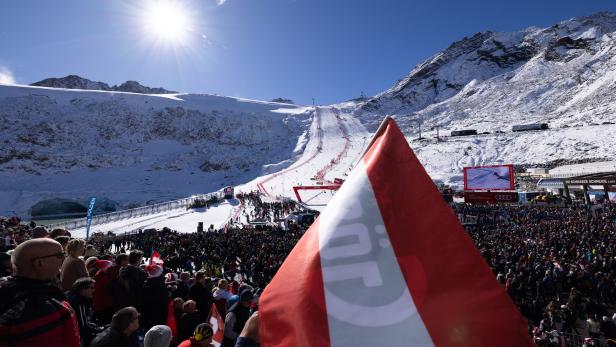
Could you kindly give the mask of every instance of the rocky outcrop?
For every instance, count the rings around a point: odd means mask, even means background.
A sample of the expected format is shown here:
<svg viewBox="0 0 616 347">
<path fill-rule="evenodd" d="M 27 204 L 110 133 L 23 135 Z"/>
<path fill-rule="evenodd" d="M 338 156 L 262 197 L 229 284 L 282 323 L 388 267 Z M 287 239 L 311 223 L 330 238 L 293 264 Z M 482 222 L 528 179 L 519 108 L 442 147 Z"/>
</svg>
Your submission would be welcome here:
<svg viewBox="0 0 616 347">
<path fill-rule="evenodd" d="M 128 81 L 119 85 L 115 85 L 111 87 L 107 84 L 103 82 L 97 82 L 75 75 L 70 75 L 62 78 L 49 78 L 30 84 L 33 86 L 38 86 L 54 88 L 76 89 L 91 90 L 114 91 L 128 92 L 144 94 L 173 94 L 178 93 L 175 91 L 170 91 L 163 88 L 152 88 L 144 86 L 135 81 Z"/>
</svg>

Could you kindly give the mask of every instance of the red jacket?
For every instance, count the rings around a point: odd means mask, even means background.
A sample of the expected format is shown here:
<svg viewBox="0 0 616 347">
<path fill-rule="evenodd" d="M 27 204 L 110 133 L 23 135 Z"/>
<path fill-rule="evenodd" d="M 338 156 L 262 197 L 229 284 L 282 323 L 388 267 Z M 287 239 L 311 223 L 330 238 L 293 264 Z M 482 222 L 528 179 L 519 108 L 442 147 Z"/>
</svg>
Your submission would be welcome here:
<svg viewBox="0 0 616 347">
<path fill-rule="evenodd" d="M 110 283 L 115 279 L 117 279 L 120 266 L 114 265 L 102 271 L 98 271 L 94 278 L 95 280 L 95 289 L 92 306 L 93 311 L 98 312 L 115 308 L 114 304 L 110 289 Z"/>
<path fill-rule="evenodd" d="M 48 347 L 55 346 L 80 347 L 80 339 L 79 330 L 75 314 L 59 288 L 49 283 L 28 279 L 11 277 L 7 282 L 3 283 L 0 289 L 0 347 L 10 346 L 21 347 Z"/>
</svg>

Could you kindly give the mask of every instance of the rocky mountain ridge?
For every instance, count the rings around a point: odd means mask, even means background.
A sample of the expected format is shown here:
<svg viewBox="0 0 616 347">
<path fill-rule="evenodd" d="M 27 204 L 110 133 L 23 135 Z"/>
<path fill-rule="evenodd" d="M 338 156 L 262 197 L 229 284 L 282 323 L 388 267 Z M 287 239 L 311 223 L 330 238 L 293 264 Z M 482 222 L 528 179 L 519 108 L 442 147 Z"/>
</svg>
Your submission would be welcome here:
<svg viewBox="0 0 616 347">
<path fill-rule="evenodd" d="M 61 78 L 49 78 L 30 84 L 32 86 L 37 86 L 55 88 L 91 90 L 114 91 L 127 92 L 143 94 L 177 94 L 178 92 L 174 91 L 170 91 L 163 88 L 153 88 L 141 85 L 138 81 L 127 81 L 119 85 L 110 86 L 106 83 L 98 81 L 94 81 L 75 75 L 69 75 Z"/>
<path fill-rule="evenodd" d="M 616 86 L 613 73 L 616 69 L 616 15 L 605 11 L 590 16 L 570 19 L 546 28 L 528 28 L 517 32 L 501 33 L 486 31 L 460 40 L 416 66 L 410 73 L 387 90 L 365 101 L 357 102 L 354 113 L 371 128 L 375 128 L 383 115 L 392 115 L 408 129 L 417 132 L 417 122 L 426 123 L 425 128 L 437 126 L 454 130 L 471 126 L 484 130 L 503 128 L 522 122 L 552 122 L 559 126 L 582 122 L 590 116 L 605 121 L 612 118 L 612 104 L 616 103 Z"/>
</svg>

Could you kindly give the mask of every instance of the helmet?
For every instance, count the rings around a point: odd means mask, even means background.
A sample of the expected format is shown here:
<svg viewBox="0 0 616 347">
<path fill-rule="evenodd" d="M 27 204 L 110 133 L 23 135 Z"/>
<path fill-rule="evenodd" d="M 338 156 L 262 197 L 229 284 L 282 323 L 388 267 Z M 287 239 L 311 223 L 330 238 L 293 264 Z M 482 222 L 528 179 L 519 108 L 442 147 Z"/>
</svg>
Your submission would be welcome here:
<svg viewBox="0 0 616 347">
<path fill-rule="evenodd" d="M 193 337 L 195 341 L 200 341 L 207 338 L 211 337 L 213 333 L 211 326 L 206 323 L 201 323 L 195 328 L 194 332 Z"/>
</svg>

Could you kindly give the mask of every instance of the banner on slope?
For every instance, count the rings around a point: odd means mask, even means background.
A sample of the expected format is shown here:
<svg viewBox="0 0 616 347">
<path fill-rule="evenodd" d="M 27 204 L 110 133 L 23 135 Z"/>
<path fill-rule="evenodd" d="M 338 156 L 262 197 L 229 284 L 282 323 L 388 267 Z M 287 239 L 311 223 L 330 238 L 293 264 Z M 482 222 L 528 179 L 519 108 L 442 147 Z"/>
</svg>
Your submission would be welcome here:
<svg viewBox="0 0 616 347">
<path fill-rule="evenodd" d="M 532 346 L 526 323 L 502 287 L 497 283 L 493 274 L 415 156 L 397 125 L 392 119 L 386 118 L 362 158 L 340 190 L 294 248 L 260 298 L 259 326 L 261 346 L 274 346 Z"/>
<path fill-rule="evenodd" d="M 93 216 L 95 203 L 96 199 L 95 197 L 91 197 L 89 201 L 86 219 L 86 240 L 88 240 L 89 239 L 90 231 L 91 224 Z"/>
</svg>

